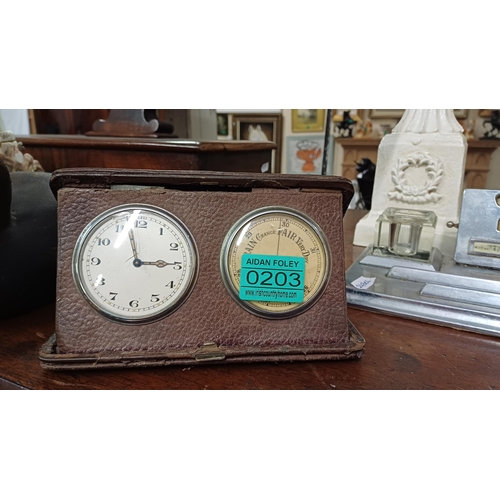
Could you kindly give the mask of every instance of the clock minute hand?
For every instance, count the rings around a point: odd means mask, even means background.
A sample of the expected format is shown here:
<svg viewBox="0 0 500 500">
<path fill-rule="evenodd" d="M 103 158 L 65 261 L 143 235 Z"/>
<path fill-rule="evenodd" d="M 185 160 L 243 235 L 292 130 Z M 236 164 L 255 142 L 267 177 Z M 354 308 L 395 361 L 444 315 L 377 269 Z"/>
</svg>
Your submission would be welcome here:
<svg viewBox="0 0 500 500">
<path fill-rule="evenodd" d="M 138 255 L 135 241 L 134 236 L 133 230 L 131 228 L 128 233 L 132 249 L 133 253 L 134 259 L 138 259 Z"/>
</svg>

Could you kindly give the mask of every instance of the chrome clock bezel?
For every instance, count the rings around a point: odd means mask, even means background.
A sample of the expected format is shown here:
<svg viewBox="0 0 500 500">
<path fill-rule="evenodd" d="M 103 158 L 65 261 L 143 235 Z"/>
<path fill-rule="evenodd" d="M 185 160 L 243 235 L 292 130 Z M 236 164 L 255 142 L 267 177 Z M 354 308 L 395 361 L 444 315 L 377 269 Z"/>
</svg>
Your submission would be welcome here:
<svg viewBox="0 0 500 500">
<path fill-rule="evenodd" d="M 165 209 L 150 204 L 134 203 L 132 204 L 124 204 L 115 206 L 101 213 L 89 222 L 79 235 L 75 245 L 72 257 L 72 276 L 77 289 L 89 305 L 96 311 L 107 319 L 117 323 L 124 324 L 138 325 L 156 322 L 176 311 L 188 298 L 194 289 L 199 273 L 199 254 L 195 239 L 187 226 L 181 219 Z M 83 284 L 82 270 L 80 268 L 80 257 L 95 228 L 107 218 L 122 211 L 130 211 L 132 210 L 146 210 L 168 220 L 171 225 L 183 236 L 187 243 L 187 249 L 191 253 L 192 265 L 186 278 L 188 284 L 184 290 L 160 311 L 156 312 L 150 316 L 138 318 L 125 317 L 103 310 L 90 294 L 89 295 Z"/>
<path fill-rule="evenodd" d="M 220 271 L 222 280 L 226 289 L 233 300 L 241 307 L 247 311 L 257 316 L 268 319 L 285 319 L 297 316 L 310 309 L 320 299 L 329 283 L 331 274 L 331 250 L 326 236 L 322 229 L 311 217 L 300 211 L 289 207 L 281 206 L 268 206 L 251 211 L 246 214 L 237 221 L 231 228 L 226 235 L 223 242 L 220 255 Z M 280 214 L 293 216 L 309 226 L 323 247 L 325 256 L 325 271 L 321 283 L 318 288 L 314 293 L 307 301 L 297 304 L 297 307 L 284 311 L 267 311 L 263 310 L 251 302 L 243 300 L 239 298 L 239 290 L 235 288 L 230 276 L 229 267 L 229 259 L 231 246 L 234 240 L 242 228 L 253 220 L 262 216 L 271 215 Z"/>
</svg>

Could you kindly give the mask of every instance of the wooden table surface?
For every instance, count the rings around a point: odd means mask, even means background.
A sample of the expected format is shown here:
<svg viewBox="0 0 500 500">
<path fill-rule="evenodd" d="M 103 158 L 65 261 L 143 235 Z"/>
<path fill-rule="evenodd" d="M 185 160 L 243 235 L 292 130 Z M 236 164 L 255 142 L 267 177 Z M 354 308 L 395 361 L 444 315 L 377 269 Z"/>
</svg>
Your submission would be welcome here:
<svg viewBox="0 0 500 500">
<path fill-rule="evenodd" d="M 172 367 L 66 372 L 45 371 L 39 366 L 38 351 L 54 330 L 54 306 L 50 305 L 23 316 L 0 321 L 0 388 L 9 389 L 23 388 L 40 389 L 439 389 L 500 389 L 500 339 L 439 326 L 349 308 L 348 313 L 350 319 L 366 340 L 365 355 L 359 360 L 328 362 L 265 363 L 233 365 L 194 365 L 190 367 Z M 347 268 L 363 249 L 352 245 L 355 223 L 366 212 L 349 210 L 344 221 Z"/>
</svg>

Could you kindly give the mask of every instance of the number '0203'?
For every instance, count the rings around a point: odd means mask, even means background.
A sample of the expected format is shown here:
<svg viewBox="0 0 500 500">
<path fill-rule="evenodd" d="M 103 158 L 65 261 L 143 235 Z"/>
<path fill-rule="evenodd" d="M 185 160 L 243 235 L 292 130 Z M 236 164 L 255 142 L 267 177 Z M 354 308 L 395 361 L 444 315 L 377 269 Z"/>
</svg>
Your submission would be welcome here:
<svg viewBox="0 0 500 500">
<path fill-rule="evenodd" d="M 285 272 L 281 272 L 273 273 L 269 271 L 263 271 L 260 273 L 255 270 L 252 270 L 247 273 L 247 281 L 249 285 L 269 286 L 286 287 L 284 286 L 297 287 L 301 287 L 301 278 L 299 273 L 290 273 L 289 277 Z"/>
</svg>

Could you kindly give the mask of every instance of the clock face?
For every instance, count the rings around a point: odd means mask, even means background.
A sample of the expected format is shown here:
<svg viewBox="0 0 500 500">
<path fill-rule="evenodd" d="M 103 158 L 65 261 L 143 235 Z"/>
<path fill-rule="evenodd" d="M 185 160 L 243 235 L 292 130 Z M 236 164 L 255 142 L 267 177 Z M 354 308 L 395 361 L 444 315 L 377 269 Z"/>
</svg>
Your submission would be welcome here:
<svg viewBox="0 0 500 500">
<path fill-rule="evenodd" d="M 221 254 L 221 273 L 225 284 L 230 294 L 242 307 L 259 316 L 274 319 L 295 316 L 310 308 L 321 296 L 328 283 L 330 272 L 330 251 L 327 240 L 319 226 L 311 219 L 301 212 L 283 207 L 267 207 L 249 213 L 234 225 L 226 237 Z M 240 291 L 243 284 L 249 287 L 250 293 L 262 297 L 262 300 L 243 300 Z M 296 297 L 296 289 L 304 293 L 300 301 L 288 301 L 280 297 L 288 297 L 291 292 Z M 240 280 L 246 272 L 244 283 Z M 301 261 L 302 271 L 297 267 Z"/>
<path fill-rule="evenodd" d="M 88 224 L 79 237 L 73 255 L 73 276 L 78 289 L 89 303 L 101 314 L 114 321 L 128 323 L 145 323 L 155 321 L 171 313 L 185 301 L 194 287 L 198 272 L 198 254 L 194 239 L 185 225 L 172 214 L 160 208 L 148 205 L 121 205 L 102 213 Z"/>
</svg>

